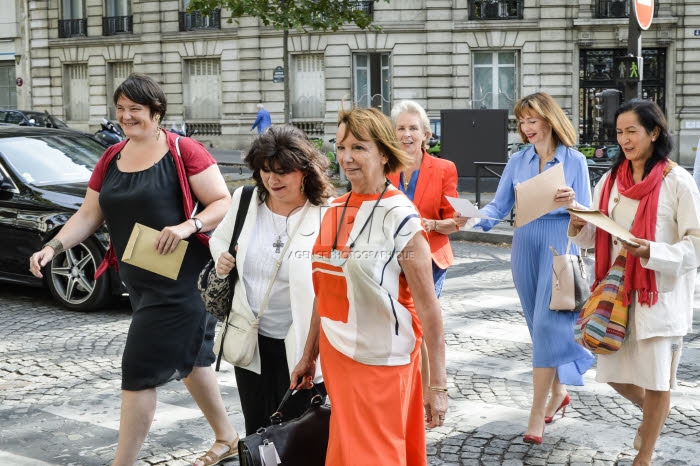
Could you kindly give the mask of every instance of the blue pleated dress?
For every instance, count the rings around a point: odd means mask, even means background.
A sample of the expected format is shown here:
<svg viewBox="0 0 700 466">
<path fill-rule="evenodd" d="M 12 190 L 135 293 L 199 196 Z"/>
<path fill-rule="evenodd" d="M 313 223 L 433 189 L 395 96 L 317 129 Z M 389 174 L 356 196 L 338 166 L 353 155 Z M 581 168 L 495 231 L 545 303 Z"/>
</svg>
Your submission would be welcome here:
<svg viewBox="0 0 700 466">
<path fill-rule="evenodd" d="M 571 385 L 583 385 L 583 375 L 595 361 L 593 355 L 574 341 L 573 328 L 577 315 L 573 312 L 559 312 L 548 309 L 551 296 L 552 262 L 551 245 L 561 254 L 566 250 L 569 215 L 563 207 L 545 215 L 534 221 L 515 229 L 512 243 L 511 268 L 514 283 L 519 296 L 533 344 L 533 368 L 556 368 L 560 383 Z M 502 219 L 510 213 L 515 201 L 515 185 L 539 174 L 540 159 L 533 146 L 529 146 L 511 157 L 504 171 L 493 201 L 480 211 L 490 217 Z M 577 202 L 590 207 L 591 199 L 588 171 L 584 155 L 574 150 L 559 144 L 553 159 L 545 165 L 545 171 L 559 163 L 563 164 L 566 184 L 574 189 Z M 499 221 L 482 219 L 476 227 L 487 231 Z M 578 248 L 572 243 L 570 253 L 578 253 Z"/>
</svg>

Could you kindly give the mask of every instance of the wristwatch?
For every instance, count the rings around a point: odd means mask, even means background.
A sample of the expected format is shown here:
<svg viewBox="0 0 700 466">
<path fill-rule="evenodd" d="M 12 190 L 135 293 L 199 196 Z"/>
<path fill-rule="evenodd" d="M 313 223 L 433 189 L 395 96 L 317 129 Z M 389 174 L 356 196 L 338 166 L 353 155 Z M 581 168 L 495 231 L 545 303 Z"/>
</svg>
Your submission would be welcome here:
<svg viewBox="0 0 700 466">
<path fill-rule="evenodd" d="M 203 224 L 201 220 L 195 217 L 191 218 L 194 222 L 196 229 L 196 233 L 198 233 L 202 230 L 203 226 Z"/>
</svg>

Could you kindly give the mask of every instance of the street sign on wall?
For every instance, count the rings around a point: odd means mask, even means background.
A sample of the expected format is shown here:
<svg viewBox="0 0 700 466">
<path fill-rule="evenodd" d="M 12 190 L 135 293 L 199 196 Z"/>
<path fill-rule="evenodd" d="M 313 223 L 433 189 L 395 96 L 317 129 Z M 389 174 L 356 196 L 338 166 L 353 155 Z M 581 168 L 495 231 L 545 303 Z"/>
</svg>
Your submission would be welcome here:
<svg viewBox="0 0 700 466">
<path fill-rule="evenodd" d="M 654 6 L 654 0 L 635 0 L 635 13 L 637 22 L 642 30 L 647 30 L 651 25 L 653 16 Z"/>
</svg>

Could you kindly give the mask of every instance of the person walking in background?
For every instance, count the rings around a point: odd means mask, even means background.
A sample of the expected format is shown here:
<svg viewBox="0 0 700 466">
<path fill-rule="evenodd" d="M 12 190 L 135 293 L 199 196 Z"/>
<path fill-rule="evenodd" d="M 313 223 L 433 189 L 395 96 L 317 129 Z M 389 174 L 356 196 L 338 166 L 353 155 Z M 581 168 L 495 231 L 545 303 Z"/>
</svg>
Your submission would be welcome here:
<svg viewBox="0 0 700 466">
<path fill-rule="evenodd" d="M 428 239 L 431 251 L 433 278 L 436 296 L 440 297 L 447 269 L 454 261 L 448 235 L 459 230 L 454 217 L 454 210 L 445 196 L 458 197 L 457 188 L 457 172 L 455 164 L 451 161 L 434 157 L 426 153 L 427 143 L 431 135 L 430 122 L 424 109 L 414 101 L 404 100 L 396 104 L 391 111 L 391 116 L 399 142 L 412 161 L 401 171 L 388 175 L 389 180 L 412 201 L 420 213 L 424 227 L 428 234 Z"/>
<path fill-rule="evenodd" d="M 97 275 L 108 265 L 118 265 L 119 274 L 128 291 L 133 312 L 122 360 L 122 400 L 118 443 L 113 466 L 132 466 L 150 429 L 156 407 L 156 388 L 174 379 L 181 379 L 213 429 L 216 441 L 208 453 L 196 460 L 195 466 L 210 466 L 237 453 L 238 436 L 227 415 L 212 366 L 215 359 L 213 349 L 216 320 L 206 312 L 196 286 L 197 277 L 209 258 L 204 232 L 214 229 L 224 216 L 231 203 L 229 192 L 214 159 L 200 143 L 184 137 L 176 143 L 177 135 L 159 128 L 167 108 L 166 96 L 156 82 L 144 75 L 132 74 L 115 90 L 114 97 L 118 119 L 127 139 L 107 149 L 93 171 L 83 204 L 54 238 L 30 258 L 30 269 L 35 276 L 42 277 L 41 269 L 60 251 L 73 247 L 89 236 L 105 221 L 110 232 L 111 246 Z M 177 281 L 125 263 L 121 259 L 136 222 L 160 231 L 155 247 L 159 254 L 171 254 L 181 240 L 189 240 Z M 194 207 L 193 196 L 206 207 L 192 218 Z"/>
<path fill-rule="evenodd" d="M 320 233 L 313 248 L 313 278 L 316 295 L 311 326 L 303 357 L 292 374 L 291 388 L 307 388 L 315 373 L 318 353 L 332 407 L 326 464 L 336 466 L 373 465 L 377 464 L 418 466 L 427 464 L 425 427 L 442 426 L 448 402 L 446 385 L 445 346 L 441 309 L 432 285 L 430 250 L 419 215 L 412 203 L 385 178 L 387 174 L 403 168 L 411 161 L 400 146 L 390 120 L 375 108 L 355 108 L 349 111 L 341 110 L 336 138 L 338 161 L 352 183 L 352 191 L 333 201 L 322 221 Z M 424 401 L 418 356 L 422 337 L 426 340 L 431 368 L 429 393 Z"/>
<path fill-rule="evenodd" d="M 256 119 L 254 123 L 251 128 L 251 131 L 257 128 L 258 135 L 264 131 L 271 126 L 271 118 L 270 114 L 264 107 L 262 103 L 258 103 L 257 106 L 258 110 Z"/>
<path fill-rule="evenodd" d="M 668 156 L 672 149 L 672 141 L 662 110 L 653 101 L 634 99 L 623 104 L 615 113 L 617 141 L 622 150 L 610 171 L 605 174 L 595 188 L 593 206 L 609 216 L 624 228 L 631 231 L 636 247 L 626 245 L 603 230 L 575 216 L 571 218 L 570 234 L 581 247 L 595 247 L 596 284 L 604 278 L 617 255 L 624 249 L 628 254 L 623 282 L 626 298 L 630 303 L 626 338 L 618 352 L 598 356 L 596 380 L 608 384 L 643 411 L 643 417 L 632 445 L 639 451 L 634 461 L 635 466 L 650 465 L 655 446 L 670 410 L 670 389 L 676 387 L 676 374 L 683 347 L 683 336 L 692 331 L 694 289 L 697 268 L 700 264 L 700 194 L 694 180 L 686 170 L 669 161 Z"/>
<path fill-rule="evenodd" d="M 577 313 L 550 310 L 552 266 L 552 254 L 550 246 L 559 251 L 566 250 L 569 215 L 565 208 L 570 206 L 589 207 L 591 198 L 589 179 L 585 157 L 573 148 L 577 134 L 563 111 L 550 95 L 541 92 L 526 96 L 516 103 L 514 113 L 518 121 L 518 130 L 523 141 L 532 144 L 511 156 L 504 170 L 493 201 L 479 211 L 489 217 L 500 220 L 510 213 L 515 201 L 515 186 L 558 164 L 563 164 L 566 185 L 558 189 L 555 200 L 561 207 L 521 227 L 515 229 L 512 242 L 511 267 L 514 284 L 518 293 L 533 344 L 533 400 L 526 433 L 523 440 L 529 443 L 541 444 L 545 425 L 552 421 L 555 414 L 561 410 L 563 416 L 570 401 L 565 385 L 583 385 L 583 375 L 595 361 L 590 352 L 574 342 L 573 329 Z M 475 225 L 487 231 L 494 226 L 499 220 L 481 219 Z M 457 224 L 464 224 L 467 220 L 456 213 Z M 578 249 L 574 246 L 571 253 L 578 254 Z"/>
<path fill-rule="evenodd" d="M 256 183 L 257 202 L 251 202 L 243 229 L 238 240 L 237 260 L 228 252 L 234 227 L 242 188 L 234 193 L 232 207 L 212 236 L 210 246 L 220 276 L 227 276 L 234 266 L 238 268 L 239 276 L 232 304 L 236 312 L 248 315 L 250 320 L 259 314 L 278 260 L 284 254 L 260 322 L 256 355 L 247 367 L 234 367 L 247 435 L 269 424 L 269 417 L 275 412 L 290 384 L 290 373 L 301 357 L 309 330 L 314 296 L 311 266 L 311 249 L 318 234 L 320 221 L 327 207 L 327 201 L 335 192 L 327 175 L 328 159 L 319 152 L 304 132 L 292 126 L 277 126 L 256 137 L 245 159 Z M 314 391 L 302 390 L 291 397 L 285 406 L 284 417 L 289 420 L 300 416 L 308 407 Z M 314 383 L 325 393 L 319 366 L 314 375 Z"/>
</svg>

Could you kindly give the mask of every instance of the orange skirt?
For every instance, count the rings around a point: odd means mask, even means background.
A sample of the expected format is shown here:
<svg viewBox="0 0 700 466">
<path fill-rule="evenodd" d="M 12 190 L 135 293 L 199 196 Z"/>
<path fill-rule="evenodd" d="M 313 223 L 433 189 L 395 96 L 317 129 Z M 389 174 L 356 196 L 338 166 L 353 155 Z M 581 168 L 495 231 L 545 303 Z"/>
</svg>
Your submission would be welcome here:
<svg viewBox="0 0 700 466">
<path fill-rule="evenodd" d="M 375 366 L 362 364 L 337 351 L 329 342 L 321 329 L 320 342 L 320 357 L 325 385 L 331 402 L 330 434 L 326 460 L 326 466 L 375 466 L 379 465 L 406 466 L 427 466 L 427 461 L 422 386 L 420 368 L 420 340 L 416 345 L 409 364 L 400 366 Z"/>
</svg>

